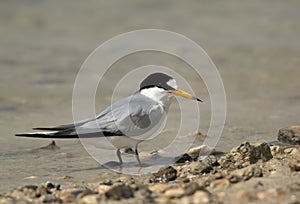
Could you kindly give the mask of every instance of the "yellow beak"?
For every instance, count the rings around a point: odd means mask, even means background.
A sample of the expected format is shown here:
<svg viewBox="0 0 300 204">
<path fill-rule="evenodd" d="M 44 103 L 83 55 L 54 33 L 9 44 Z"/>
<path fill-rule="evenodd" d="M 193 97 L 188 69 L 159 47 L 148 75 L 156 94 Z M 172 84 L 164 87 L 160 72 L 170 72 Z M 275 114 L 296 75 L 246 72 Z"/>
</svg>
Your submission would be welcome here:
<svg viewBox="0 0 300 204">
<path fill-rule="evenodd" d="M 200 102 L 202 102 L 202 100 L 184 91 L 180 89 L 178 89 L 171 92 L 175 95 L 183 96 L 182 97 L 190 99 L 194 99 Z"/>
</svg>

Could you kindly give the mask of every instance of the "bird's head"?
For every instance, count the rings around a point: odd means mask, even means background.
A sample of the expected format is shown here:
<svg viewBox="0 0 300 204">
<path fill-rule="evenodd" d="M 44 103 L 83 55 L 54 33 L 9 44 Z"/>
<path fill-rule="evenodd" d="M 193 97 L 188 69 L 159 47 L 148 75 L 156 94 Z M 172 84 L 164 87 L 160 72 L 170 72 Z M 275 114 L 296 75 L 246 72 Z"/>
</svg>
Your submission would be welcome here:
<svg viewBox="0 0 300 204">
<path fill-rule="evenodd" d="M 202 102 L 202 100 L 178 88 L 177 84 L 175 79 L 163 73 L 153 73 L 148 76 L 141 82 L 140 87 L 140 93 L 156 101 L 158 101 L 164 103 L 164 104 L 169 102 L 169 101 L 174 95 L 178 95 L 183 97 L 189 99 L 195 100 L 199 102 Z"/>
</svg>

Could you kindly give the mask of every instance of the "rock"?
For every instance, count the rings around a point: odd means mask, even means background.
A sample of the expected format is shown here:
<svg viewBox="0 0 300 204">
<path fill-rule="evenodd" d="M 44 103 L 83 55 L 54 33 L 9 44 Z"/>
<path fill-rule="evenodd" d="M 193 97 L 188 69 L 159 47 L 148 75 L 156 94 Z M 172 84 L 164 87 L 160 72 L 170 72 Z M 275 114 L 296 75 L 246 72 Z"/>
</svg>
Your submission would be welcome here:
<svg viewBox="0 0 300 204">
<path fill-rule="evenodd" d="M 144 186 L 139 186 L 138 192 L 139 192 L 142 197 L 146 198 L 150 198 L 152 194 L 152 192 L 148 187 L 143 185 Z"/>
<path fill-rule="evenodd" d="M 292 172 L 297 171 L 297 172 L 300 171 L 300 152 L 298 149 L 297 152 L 294 153 L 291 159 L 290 159 L 288 164 L 290 169 Z"/>
<path fill-rule="evenodd" d="M 195 192 L 195 194 L 193 196 L 192 200 L 194 204 L 197 204 L 210 203 L 212 199 L 211 198 L 211 194 L 207 191 L 202 190 Z"/>
<path fill-rule="evenodd" d="M 81 204 L 97 204 L 101 201 L 100 200 L 99 196 L 94 194 L 95 195 L 88 195 L 83 197 L 79 202 Z"/>
<path fill-rule="evenodd" d="M 236 183 L 243 180 L 244 181 L 246 181 L 253 177 L 261 177 L 262 175 L 262 168 L 258 165 L 252 165 L 247 167 L 246 167 L 242 169 L 238 169 L 233 171 L 226 177 L 230 182 L 231 183 Z"/>
<path fill-rule="evenodd" d="M 298 126 L 293 126 L 280 129 L 278 133 L 278 141 L 285 143 L 291 144 L 294 145 L 300 145 L 300 125 L 296 125 Z"/>
<path fill-rule="evenodd" d="M 197 159 L 197 158 L 210 155 L 211 152 L 212 154 L 213 149 L 211 147 L 204 145 L 199 145 L 201 146 L 194 147 L 188 150 L 187 154 L 191 156 L 193 159 Z"/>
<path fill-rule="evenodd" d="M 164 196 L 170 199 L 174 198 L 178 198 L 182 197 L 185 193 L 184 189 L 180 188 L 172 188 L 167 190 L 166 190 L 164 194 Z"/>
<path fill-rule="evenodd" d="M 230 186 L 230 182 L 226 179 L 217 179 L 219 180 L 215 180 L 210 183 L 210 187 L 214 189 L 216 188 L 219 189 L 224 189 L 229 187 Z"/>
<path fill-rule="evenodd" d="M 201 165 L 202 165 L 202 169 L 201 173 L 208 173 L 212 171 L 214 166 L 218 166 L 219 165 L 215 156 L 213 155 L 211 155 L 204 158 L 204 159 L 200 161 Z"/>
<path fill-rule="evenodd" d="M 269 190 L 262 191 L 257 193 L 256 195 L 259 200 L 261 200 L 265 201 L 271 199 L 277 199 L 281 197 L 284 197 L 285 195 L 286 194 L 282 191 L 277 189 L 267 189 Z"/>
<path fill-rule="evenodd" d="M 185 193 L 185 195 L 188 196 L 193 194 L 198 190 L 203 189 L 201 188 L 200 188 L 199 184 L 194 182 L 188 184 L 184 187 Z"/>
<path fill-rule="evenodd" d="M 101 183 L 99 184 L 101 184 L 109 186 L 113 185 L 113 181 L 109 179 L 106 180 Z"/>
<path fill-rule="evenodd" d="M 193 160 L 192 157 L 185 153 L 185 154 L 182 155 L 176 158 L 175 159 L 175 163 L 177 163 L 177 164 L 189 162 Z"/>
<path fill-rule="evenodd" d="M 63 203 L 63 200 L 57 197 L 49 196 L 45 196 L 43 200 L 41 201 L 44 203 Z"/>
<path fill-rule="evenodd" d="M 113 183 L 117 183 L 127 185 L 129 186 L 135 183 L 135 182 L 134 178 L 126 176 L 122 176 L 124 177 L 119 177 L 119 178 L 113 181 Z"/>
<path fill-rule="evenodd" d="M 126 185 L 117 185 L 119 186 L 115 186 L 108 190 L 105 194 L 106 198 L 116 200 L 120 200 L 124 198 L 132 198 L 134 197 L 134 193 L 131 187 Z"/>
<path fill-rule="evenodd" d="M 38 187 L 37 185 L 26 185 L 22 187 L 21 190 L 24 190 L 22 191 L 27 190 L 31 190 L 36 191 Z"/>
<path fill-rule="evenodd" d="M 300 182 L 295 182 L 291 184 L 288 186 L 288 187 L 291 192 L 300 192 Z"/>
<path fill-rule="evenodd" d="M 89 189 L 71 188 L 69 189 L 65 189 L 58 193 L 58 196 L 65 202 L 73 202 L 77 199 L 75 198 L 81 198 L 85 196 L 90 194 L 94 194 L 94 192 Z"/>
<path fill-rule="evenodd" d="M 50 191 L 51 189 L 58 188 L 56 186 L 49 181 L 47 181 L 44 185 L 47 189 L 48 190 Z"/>
<path fill-rule="evenodd" d="M 0 204 L 16 204 L 17 202 L 17 200 L 13 197 L 9 196 L 5 196 L 5 197 L 0 198 Z"/>
<path fill-rule="evenodd" d="M 177 177 L 177 170 L 170 166 L 161 170 L 160 170 L 156 173 L 151 174 L 150 178 L 149 179 L 150 182 L 153 183 L 159 182 L 160 183 L 165 183 L 176 179 Z"/>
<path fill-rule="evenodd" d="M 197 175 L 202 174 L 209 173 L 215 168 L 213 167 L 218 165 L 216 157 L 212 155 L 211 155 L 207 157 L 205 157 L 202 161 L 198 161 L 192 162 L 190 163 L 185 166 L 183 166 L 181 170 L 181 174 L 182 176 L 191 174 L 193 175 Z"/>
<path fill-rule="evenodd" d="M 106 192 L 110 189 L 111 189 L 111 186 L 105 185 L 99 185 L 97 188 L 98 194 L 101 196 L 103 196 L 105 193 Z"/>
<path fill-rule="evenodd" d="M 168 185 L 164 183 L 157 183 L 153 185 L 148 188 L 153 192 L 159 192 L 160 193 L 165 191 L 168 187 Z"/>
<path fill-rule="evenodd" d="M 259 161 L 261 161 L 265 162 L 273 158 L 270 148 L 267 143 L 252 144 L 252 146 L 249 142 L 245 142 L 239 146 L 232 149 L 229 153 L 222 157 L 221 157 L 219 161 L 221 168 L 226 169 L 233 170 L 239 168 L 243 168 Z"/>
<path fill-rule="evenodd" d="M 244 190 L 240 190 L 235 194 L 235 198 L 238 200 L 243 200 L 247 199 L 245 200 L 250 200 L 254 199 L 254 195 L 249 192 L 250 191 Z"/>
</svg>

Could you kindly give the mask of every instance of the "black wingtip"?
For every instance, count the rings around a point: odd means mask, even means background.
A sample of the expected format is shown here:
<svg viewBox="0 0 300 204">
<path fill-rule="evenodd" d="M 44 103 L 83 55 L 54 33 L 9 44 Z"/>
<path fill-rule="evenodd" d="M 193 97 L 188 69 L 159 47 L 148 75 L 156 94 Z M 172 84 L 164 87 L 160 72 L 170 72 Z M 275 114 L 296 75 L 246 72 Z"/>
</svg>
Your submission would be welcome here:
<svg viewBox="0 0 300 204">
<path fill-rule="evenodd" d="M 195 99 L 199 102 L 203 102 L 201 99 L 197 98 Z"/>
</svg>

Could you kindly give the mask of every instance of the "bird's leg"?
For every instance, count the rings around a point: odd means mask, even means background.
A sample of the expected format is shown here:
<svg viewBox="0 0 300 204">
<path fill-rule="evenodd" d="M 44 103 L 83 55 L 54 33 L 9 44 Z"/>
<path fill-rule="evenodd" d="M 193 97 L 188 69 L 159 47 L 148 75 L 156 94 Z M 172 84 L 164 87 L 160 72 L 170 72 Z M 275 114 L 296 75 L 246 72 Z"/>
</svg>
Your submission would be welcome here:
<svg viewBox="0 0 300 204">
<path fill-rule="evenodd" d="M 120 149 L 117 149 L 117 153 L 116 151 L 120 164 L 121 166 L 123 163 L 121 156 L 121 154 Z"/>
<path fill-rule="evenodd" d="M 138 144 L 136 144 L 135 147 L 135 155 L 136 159 L 138 162 L 139 167 L 143 167 L 142 166 L 139 156 L 138 149 L 137 150 Z"/>
</svg>

